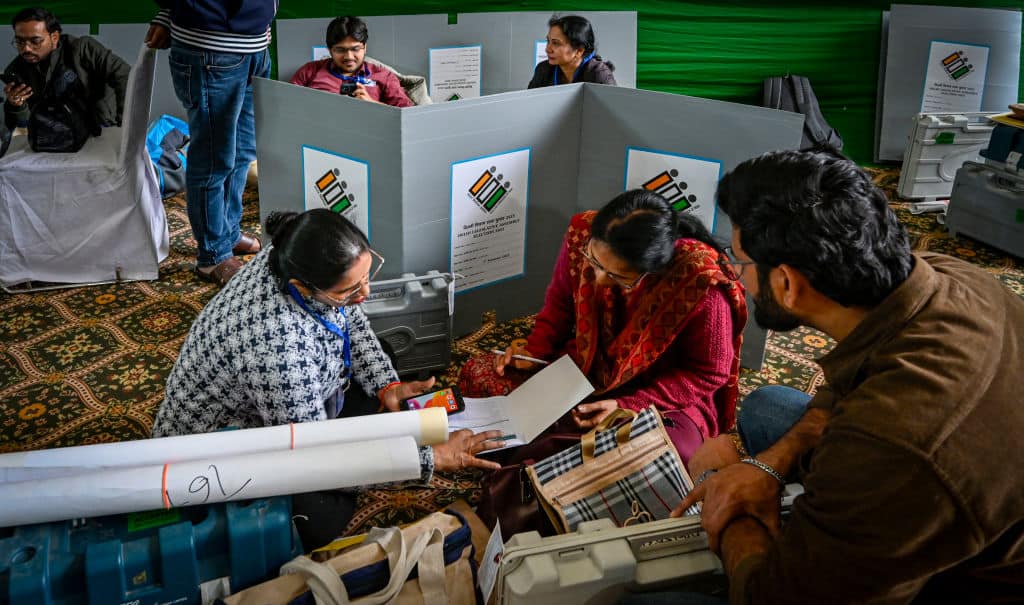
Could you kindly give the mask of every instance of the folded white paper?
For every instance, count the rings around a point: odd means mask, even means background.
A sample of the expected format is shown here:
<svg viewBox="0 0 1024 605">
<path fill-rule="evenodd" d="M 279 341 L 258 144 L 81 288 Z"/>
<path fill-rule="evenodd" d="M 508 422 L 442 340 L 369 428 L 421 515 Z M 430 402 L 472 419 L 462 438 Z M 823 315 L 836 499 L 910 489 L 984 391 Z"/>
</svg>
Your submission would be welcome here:
<svg viewBox="0 0 1024 605">
<path fill-rule="evenodd" d="M 595 390 L 571 358 L 565 355 L 533 376 L 508 395 L 483 398 L 465 398 L 466 410 L 449 418 L 450 431 L 467 428 L 477 432 L 500 430 L 503 434 L 516 436 L 493 449 L 500 449 L 527 444 Z"/>
</svg>

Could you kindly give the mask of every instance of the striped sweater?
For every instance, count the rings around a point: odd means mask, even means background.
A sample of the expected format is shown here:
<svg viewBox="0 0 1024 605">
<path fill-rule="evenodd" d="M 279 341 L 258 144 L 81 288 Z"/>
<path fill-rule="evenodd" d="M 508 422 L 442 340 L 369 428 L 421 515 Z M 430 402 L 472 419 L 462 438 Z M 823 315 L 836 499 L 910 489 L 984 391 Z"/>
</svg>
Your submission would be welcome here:
<svg viewBox="0 0 1024 605">
<path fill-rule="evenodd" d="M 277 11 L 277 0 L 242 0 L 235 9 L 227 10 L 222 2 L 211 0 L 194 0 L 187 2 L 180 0 L 156 0 L 161 9 L 151 23 L 165 27 L 170 31 L 173 40 L 192 47 L 223 53 L 251 54 L 263 51 L 269 46 L 271 39 L 271 23 Z"/>
</svg>

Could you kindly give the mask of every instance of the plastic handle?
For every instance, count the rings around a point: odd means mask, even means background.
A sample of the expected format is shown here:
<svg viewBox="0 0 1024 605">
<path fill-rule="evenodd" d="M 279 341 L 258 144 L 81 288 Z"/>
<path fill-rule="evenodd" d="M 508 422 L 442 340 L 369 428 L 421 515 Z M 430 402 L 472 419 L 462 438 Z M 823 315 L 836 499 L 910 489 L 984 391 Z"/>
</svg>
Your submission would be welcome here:
<svg viewBox="0 0 1024 605">
<path fill-rule="evenodd" d="M 596 448 L 596 434 L 611 427 L 616 421 L 627 417 L 630 421 L 620 427 L 616 433 L 616 440 L 619 445 L 628 443 L 633 420 L 635 420 L 637 413 L 631 410 L 621 408 L 617 408 L 607 416 L 593 429 L 581 437 L 581 443 L 582 453 L 584 460 L 593 459 Z"/>
</svg>

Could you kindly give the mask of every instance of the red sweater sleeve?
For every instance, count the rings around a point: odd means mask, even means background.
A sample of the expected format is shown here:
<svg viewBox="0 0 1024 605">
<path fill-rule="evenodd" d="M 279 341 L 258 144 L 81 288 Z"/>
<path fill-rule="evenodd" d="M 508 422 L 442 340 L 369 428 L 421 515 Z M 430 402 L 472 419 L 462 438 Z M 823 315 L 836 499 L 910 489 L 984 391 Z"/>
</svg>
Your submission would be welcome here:
<svg viewBox="0 0 1024 605">
<path fill-rule="evenodd" d="M 532 355 L 542 359 L 552 359 L 565 348 L 575 329 L 575 317 L 573 289 L 569 272 L 569 256 L 567 242 L 564 238 L 556 263 L 552 277 L 547 288 L 543 307 L 537 315 L 534 327 L 527 340 L 527 349 Z"/>
<path fill-rule="evenodd" d="M 314 77 L 318 67 L 318 61 L 313 61 L 305 64 L 298 69 L 292 77 L 290 81 L 291 84 L 300 86 L 309 87 Z"/>
<path fill-rule="evenodd" d="M 386 69 L 381 69 L 374 77 L 381 89 L 380 102 L 395 107 L 411 107 L 413 104 L 406 94 L 397 77 L 393 73 Z"/>
<path fill-rule="evenodd" d="M 663 355 L 648 370 L 614 393 L 620 407 L 639 411 L 652 404 L 663 411 L 686 410 L 687 414 L 704 433 L 711 428 L 711 434 L 717 433 L 718 423 L 714 394 L 728 382 L 734 353 L 732 311 L 725 294 L 718 288 L 711 288 L 694 310 L 690 320 Z"/>
</svg>

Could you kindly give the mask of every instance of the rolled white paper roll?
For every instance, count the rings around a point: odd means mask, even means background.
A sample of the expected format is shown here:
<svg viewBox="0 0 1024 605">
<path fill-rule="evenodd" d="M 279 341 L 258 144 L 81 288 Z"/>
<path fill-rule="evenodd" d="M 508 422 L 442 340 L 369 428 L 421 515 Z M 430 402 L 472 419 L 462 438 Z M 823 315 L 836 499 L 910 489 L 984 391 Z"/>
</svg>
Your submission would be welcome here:
<svg viewBox="0 0 1024 605">
<path fill-rule="evenodd" d="M 181 463 L 101 470 L 76 476 L 0 485 L 0 527 L 212 503 L 243 499 L 266 497 L 419 478 L 421 474 L 418 446 L 411 436 L 383 439 L 187 461 Z"/>
<path fill-rule="evenodd" d="M 447 413 L 439 407 L 419 410 L 259 428 L 50 449 L 0 455 L 0 483 L 79 475 L 85 472 L 129 466 L 133 467 L 177 463 L 189 460 L 309 447 L 327 444 L 411 436 L 420 445 L 432 445 L 446 442 L 448 433 Z"/>
</svg>

